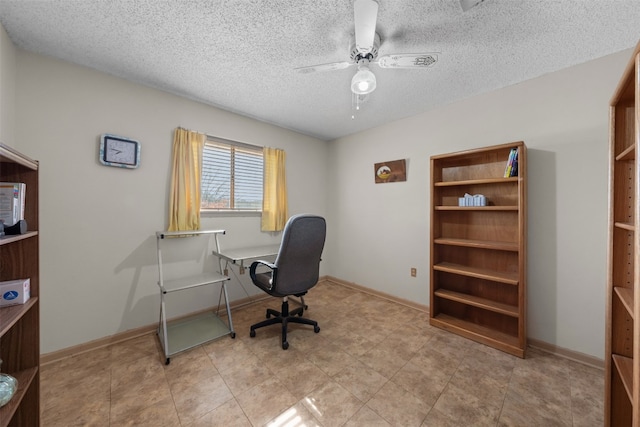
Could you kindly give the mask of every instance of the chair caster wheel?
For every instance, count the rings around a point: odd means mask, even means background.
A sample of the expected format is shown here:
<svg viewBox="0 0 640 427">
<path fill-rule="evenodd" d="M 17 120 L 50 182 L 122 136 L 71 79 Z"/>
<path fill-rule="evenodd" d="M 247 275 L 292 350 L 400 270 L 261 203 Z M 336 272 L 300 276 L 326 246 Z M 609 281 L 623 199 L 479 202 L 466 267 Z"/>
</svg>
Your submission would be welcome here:
<svg viewBox="0 0 640 427">
<path fill-rule="evenodd" d="M 257 335 L 256 334 L 255 330 L 251 330 L 250 333 L 250 337 L 253 338 Z"/>
<path fill-rule="evenodd" d="M 170 363 L 170 358 L 166 358 L 165 365 L 169 365 Z"/>
<path fill-rule="evenodd" d="M 289 343 L 287 341 L 283 341 L 285 342 L 282 342 L 282 348 L 283 350 L 287 350 L 289 346 Z"/>
<path fill-rule="evenodd" d="M 314 332 L 317 333 L 321 332 L 320 331 L 320 327 L 319 326 L 315 326 L 314 328 Z"/>
<path fill-rule="evenodd" d="M 237 333 L 233 332 L 230 334 L 232 339 L 235 339 L 236 335 L 236 334 Z"/>
</svg>

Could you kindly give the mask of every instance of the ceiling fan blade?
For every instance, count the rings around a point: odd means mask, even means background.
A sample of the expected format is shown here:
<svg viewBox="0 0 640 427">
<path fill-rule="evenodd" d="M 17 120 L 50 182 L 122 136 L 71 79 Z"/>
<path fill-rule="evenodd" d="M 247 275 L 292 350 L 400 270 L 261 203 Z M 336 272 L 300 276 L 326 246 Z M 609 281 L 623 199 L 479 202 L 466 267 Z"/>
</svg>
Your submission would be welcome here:
<svg viewBox="0 0 640 427">
<path fill-rule="evenodd" d="M 368 53 L 373 49 L 376 26 L 378 7 L 378 3 L 373 0 L 355 0 L 354 5 L 355 38 L 356 48 L 358 52 L 364 55 Z"/>
<path fill-rule="evenodd" d="M 433 66 L 437 63 L 438 59 L 437 53 L 421 53 L 419 54 L 396 54 L 384 55 L 378 58 L 377 63 L 381 68 L 429 68 Z"/>
<path fill-rule="evenodd" d="M 349 62 L 335 62 L 333 63 L 321 64 L 309 66 L 295 68 L 294 70 L 300 73 L 307 73 L 328 71 L 345 69 L 352 65 L 356 64 Z"/>
<path fill-rule="evenodd" d="M 465 12 L 474 7 L 485 1 L 486 0 L 460 0 L 460 4 L 462 8 L 463 12 L 464 10 Z"/>
</svg>

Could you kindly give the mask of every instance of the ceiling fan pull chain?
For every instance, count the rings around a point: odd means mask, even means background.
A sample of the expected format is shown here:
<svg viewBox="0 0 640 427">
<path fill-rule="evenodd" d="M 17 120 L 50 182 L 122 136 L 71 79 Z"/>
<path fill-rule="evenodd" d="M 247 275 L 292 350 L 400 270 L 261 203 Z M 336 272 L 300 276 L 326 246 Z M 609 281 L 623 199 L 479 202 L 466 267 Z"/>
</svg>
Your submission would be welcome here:
<svg viewBox="0 0 640 427">
<path fill-rule="evenodd" d="M 361 108 L 361 104 L 364 103 L 367 98 L 367 95 L 363 95 L 357 94 L 352 92 L 352 114 L 351 119 L 353 120 L 355 119 L 358 112 L 359 112 Z"/>
<path fill-rule="evenodd" d="M 357 112 L 359 109 L 358 99 L 358 95 L 352 92 L 351 94 L 352 96 L 352 112 L 351 119 L 354 120 Z"/>
</svg>

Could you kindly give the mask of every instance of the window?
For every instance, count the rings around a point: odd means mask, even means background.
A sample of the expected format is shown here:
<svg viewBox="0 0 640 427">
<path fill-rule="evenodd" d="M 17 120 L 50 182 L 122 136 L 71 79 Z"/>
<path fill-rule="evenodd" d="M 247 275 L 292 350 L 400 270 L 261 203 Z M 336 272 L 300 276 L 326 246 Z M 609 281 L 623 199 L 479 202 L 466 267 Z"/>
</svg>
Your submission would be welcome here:
<svg viewBox="0 0 640 427">
<path fill-rule="evenodd" d="M 203 165 L 201 183 L 201 210 L 230 211 L 261 211 L 262 207 L 263 187 L 263 148 L 226 140 L 208 137 L 203 150 Z"/>
</svg>

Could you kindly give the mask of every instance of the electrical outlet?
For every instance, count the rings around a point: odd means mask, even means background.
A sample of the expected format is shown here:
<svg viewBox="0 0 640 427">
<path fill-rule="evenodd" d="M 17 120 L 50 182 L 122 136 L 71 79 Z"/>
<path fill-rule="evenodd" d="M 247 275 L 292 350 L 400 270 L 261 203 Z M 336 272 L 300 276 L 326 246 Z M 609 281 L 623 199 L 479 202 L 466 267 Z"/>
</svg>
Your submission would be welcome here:
<svg viewBox="0 0 640 427">
<path fill-rule="evenodd" d="M 412 277 L 416 277 L 417 275 L 417 269 L 415 268 L 411 268 L 410 272 L 411 276 Z"/>
</svg>

